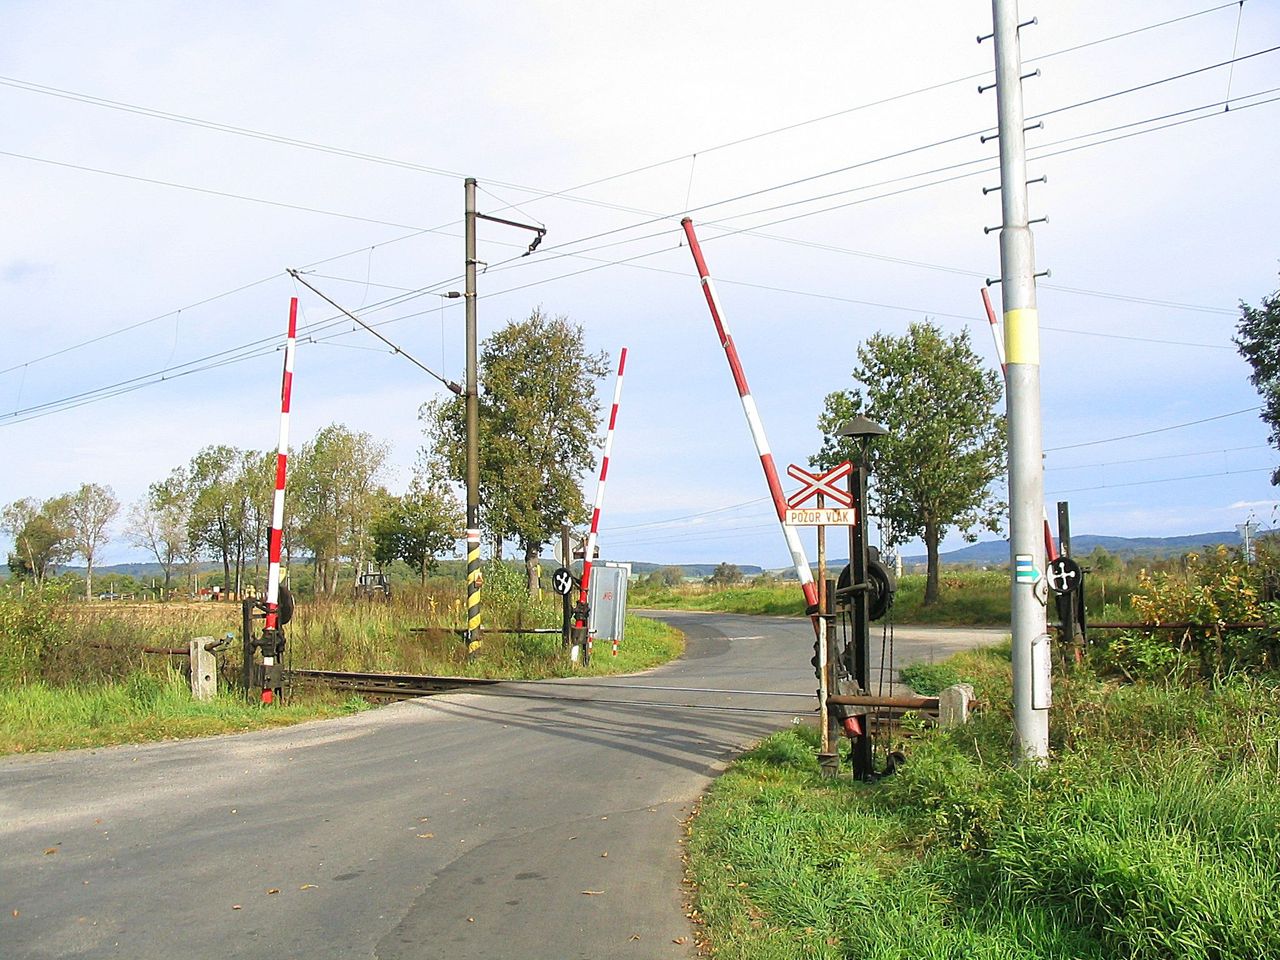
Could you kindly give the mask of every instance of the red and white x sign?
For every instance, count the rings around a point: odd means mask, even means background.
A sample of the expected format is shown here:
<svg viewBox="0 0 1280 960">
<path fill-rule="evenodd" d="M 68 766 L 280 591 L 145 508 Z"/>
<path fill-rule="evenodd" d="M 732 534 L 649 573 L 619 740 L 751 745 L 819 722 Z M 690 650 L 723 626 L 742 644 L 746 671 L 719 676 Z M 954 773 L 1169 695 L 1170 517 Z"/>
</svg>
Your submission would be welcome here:
<svg viewBox="0 0 1280 960">
<path fill-rule="evenodd" d="M 811 473 L 794 464 L 788 466 L 788 475 L 804 484 L 798 492 L 788 498 L 788 505 L 792 508 L 798 508 L 820 494 L 824 495 L 832 505 L 848 508 L 852 506 L 852 496 L 848 491 L 837 486 L 837 482 L 849 476 L 852 471 L 852 465 L 848 460 L 825 472 Z"/>
</svg>

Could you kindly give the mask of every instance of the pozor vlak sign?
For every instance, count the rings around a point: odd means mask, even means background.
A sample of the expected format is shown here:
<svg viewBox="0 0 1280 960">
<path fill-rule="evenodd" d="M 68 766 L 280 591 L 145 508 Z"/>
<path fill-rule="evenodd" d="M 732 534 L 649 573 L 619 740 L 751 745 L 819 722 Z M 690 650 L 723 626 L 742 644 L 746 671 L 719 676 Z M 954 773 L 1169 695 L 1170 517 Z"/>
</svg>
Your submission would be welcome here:
<svg viewBox="0 0 1280 960">
<path fill-rule="evenodd" d="M 802 482 L 801 489 L 788 498 L 783 523 L 793 526 L 825 526 L 829 525 L 850 526 L 857 524 L 856 511 L 852 505 L 852 494 L 838 484 L 851 475 L 852 465 L 848 460 L 825 472 L 812 473 L 794 464 L 788 466 L 787 475 Z M 820 495 L 834 506 L 817 506 L 816 501 Z M 811 500 L 815 502 L 814 506 L 806 506 Z"/>
</svg>

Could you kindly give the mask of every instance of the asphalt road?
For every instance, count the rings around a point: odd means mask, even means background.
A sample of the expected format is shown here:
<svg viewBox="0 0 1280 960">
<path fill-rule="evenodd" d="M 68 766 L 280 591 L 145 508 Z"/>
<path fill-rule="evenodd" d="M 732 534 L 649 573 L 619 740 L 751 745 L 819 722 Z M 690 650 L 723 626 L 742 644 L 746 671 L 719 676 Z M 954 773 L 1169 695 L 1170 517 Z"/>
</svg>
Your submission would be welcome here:
<svg viewBox="0 0 1280 960">
<path fill-rule="evenodd" d="M 8 758 L 0 762 L 0 958 L 120 958 L 139 960 L 185 958 L 415 958 L 552 960 L 693 957 L 692 931 L 682 908 L 681 824 L 712 777 L 741 749 L 791 720 L 790 715 L 744 712 L 748 708 L 812 713 L 813 700 L 617 689 L 564 685 L 522 688 L 554 699 L 465 694 L 403 702 L 356 716 L 267 732 L 159 744 Z M 688 654 L 681 660 L 620 683 L 812 692 L 808 621 L 677 612 L 663 616 L 688 635 Z M 1002 632 L 897 627 L 898 664 L 936 657 L 1001 636 Z M 695 702 L 736 708 L 713 711 L 602 700 Z"/>
</svg>

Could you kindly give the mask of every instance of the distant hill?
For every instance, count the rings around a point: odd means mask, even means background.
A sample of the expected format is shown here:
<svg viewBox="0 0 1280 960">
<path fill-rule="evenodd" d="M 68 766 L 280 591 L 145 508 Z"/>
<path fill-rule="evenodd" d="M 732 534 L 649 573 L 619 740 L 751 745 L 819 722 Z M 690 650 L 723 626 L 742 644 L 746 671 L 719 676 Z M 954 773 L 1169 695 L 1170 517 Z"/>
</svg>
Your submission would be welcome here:
<svg viewBox="0 0 1280 960">
<path fill-rule="evenodd" d="M 1099 546 L 1114 555 L 1121 557 L 1146 557 L 1157 559 L 1221 545 L 1236 546 L 1240 545 L 1240 535 L 1234 531 L 1222 531 L 1162 538 L 1156 537 L 1129 538 L 1093 535 L 1077 535 L 1072 537 L 1072 553 L 1077 556 L 1088 554 Z M 1009 562 L 1008 540 L 982 542 L 941 554 L 940 561 L 945 564 L 966 565 L 1001 565 Z M 925 555 L 904 556 L 903 561 L 905 565 L 923 565 L 928 561 Z"/>
</svg>

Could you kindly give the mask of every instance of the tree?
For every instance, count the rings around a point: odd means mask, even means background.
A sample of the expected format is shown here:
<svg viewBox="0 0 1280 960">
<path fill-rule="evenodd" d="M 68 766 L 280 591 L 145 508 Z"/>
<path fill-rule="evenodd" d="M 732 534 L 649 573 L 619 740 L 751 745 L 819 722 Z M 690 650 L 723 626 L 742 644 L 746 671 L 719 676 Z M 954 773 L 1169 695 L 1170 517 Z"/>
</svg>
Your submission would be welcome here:
<svg viewBox="0 0 1280 960">
<path fill-rule="evenodd" d="M 586 515 L 581 482 L 583 472 L 592 468 L 600 408 L 596 383 L 608 373 L 607 354 L 587 352 L 581 328 L 562 316 L 552 318 L 536 308 L 525 321 L 512 321 L 483 342 L 480 357 L 480 480 L 481 522 L 493 541 L 516 540 L 524 556 L 529 591 L 536 592 L 538 559 L 543 546 L 559 533 L 563 523 L 583 521 Z M 465 476 L 465 403 L 462 397 L 442 397 L 425 404 L 420 414 L 430 443 L 424 454 L 436 475 L 461 483 Z"/>
<path fill-rule="evenodd" d="M 681 567 L 660 567 L 644 579 L 649 586 L 680 586 L 685 580 L 685 572 Z"/>
<path fill-rule="evenodd" d="M 1260 307 L 1255 308 L 1241 302 L 1241 318 L 1234 341 L 1242 355 L 1252 368 L 1250 381 L 1257 389 L 1263 401 L 1261 417 L 1270 428 L 1269 440 L 1272 446 L 1280 448 L 1280 289 L 1262 300 Z M 1280 485 L 1280 467 L 1272 472 L 1271 481 L 1272 485 Z"/>
<path fill-rule="evenodd" d="M 150 484 L 145 496 L 130 508 L 126 536 L 130 543 L 151 553 L 164 571 L 164 595 L 167 596 L 171 584 L 173 568 L 189 554 L 189 527 L 191 508 L 186 472 L 181 466 L 172 470 L 167 479 Z"/>
<path fill-rule="evenodd" d="M 739 583 L 743 580 L 743 575 L 738 565 L 722 562 L 714 570 L 707 582 L 711 585 L 717 587 L 727 587 Z"/>
<path fill-rule="evenodd" d="M 225 445 L 212 445 L 202 449 L 193 458 L 187 470 L 191 508 L 188 524 L 188 534 L 192 548 L 199 555 L 222 560 L 224 572 L 223 589 L 232 589 L 231 562 L 237 540 L 235 478 L 239 451 Z"/>
<path fill-rule="evenodd" d="M 437 556 L 454 549 L 464 522 L 461 508 L 456 499 L 443 485 L 432 485 L 425 478 L 417 477 L 403 496 L 388 498 L 385 507 L 375 518 L 371 526 L 374 560 L 383 567 L 399 558 L 420 574 L 420 583 L 425 584 L 427 575 L 435 566 Z"/>
<path fill-rule="evenodd" d="M 110 540 L 107 528 L 119 512 L 120 504 L 110 486 L 87 483 L 82 485 L 77 492 L 69 496 L 67 510 L 68 525 L 71 532 L 70 541 L 76 554 L 84 558 L 86 565 L 86 598 L 91 599 L 94 562 L 102 546 Z"/>
<path fill-rule="evenodd" d="M 369 535 L 369 524 L 381 496 L 385 495 L 377 483 L 388 456 L 389 447 L 366 432 L 354 432 L 342 425 L 332 424 L 320 430 L 295 459 L 296 469 L 290 487 L 298 521 L 299 538 L 312 552 L 315 565 L 317 592 L 336 592 L 342 559 L 349 558 L 356 573 L 364 560 L 371 556 L 372 545 Z"/>
<path fill-rule="evenodd" d="M 830 468 L 857 455 L 852 440 L 833 436 L 840 424 L 861 413 L 885 426 L 890 433 L 871 442 L 872 508 L 881 516 L 890 546 L 918 537 L 925 542 L 928 563 L 924 604 L 934 604 L 938 598 L 938 544 L 952 526 L 973 542 L 977 527 L 998 531 L 1005 505 L 991 493 L 991 485 L 1004 471 L 1004 418 L 996 411 L 1002 392 L 998 375 L 985 368 L 970 344 L 968 330 L 949 337 L 929 321 L 911 324 L 905 336 L 874 334 L 857 351 L 859 362 L 852 374 L 862 387 L 828 394 L 818 425 L 825 438 L 820 452 L 809 460 L 811 465 Z"/>
<path fill-rule="evenodd" d="M 66 495 L 42 501 L 34 498 L 23 498 L 6 506 L 0 519 L 0 528 L 14 540 L 14 548 L 8 557 L 8 566 L 16 578 L 32 580 L 37 586 L 43 585 L 51 565 L 67 561 L 73 554 L 68 518 L 68 499 Z"/>
</svg>

